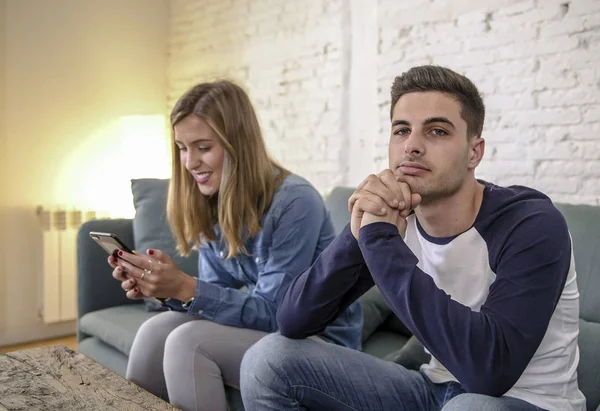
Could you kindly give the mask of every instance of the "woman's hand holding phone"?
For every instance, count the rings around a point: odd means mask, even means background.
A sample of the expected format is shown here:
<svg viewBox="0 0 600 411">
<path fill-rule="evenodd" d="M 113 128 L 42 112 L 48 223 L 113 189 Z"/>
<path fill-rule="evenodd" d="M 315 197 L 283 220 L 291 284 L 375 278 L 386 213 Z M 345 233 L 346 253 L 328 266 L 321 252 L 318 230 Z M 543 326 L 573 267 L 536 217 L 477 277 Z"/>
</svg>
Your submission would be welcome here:
<svg viewBox="0 0 600 411">
<path fill-rule="evenodd" d="M 121 286 L 127 293 L 127 297 L 132 299 L 145 297 L 166 298 L 175 298 L 184 302 L 195 295 L 196 279 L 181 271 L 168 255 L 159 250 L 149 249 L 147 255 L 135 252 L 131 254 L 122 250 L 118 252 L 118 258 L 109 257 L 109 264 L 114 268 L 113 277 L 122 282 Z"/>
<path fill-rule="evenodd" d="M 112 276 L 117 280 L 121 282 L 121 288 L 126 292 L 126 296 L 131 299 L 140 299 L 145 297 L 136 285 L 137 283 L 135 278 L 130 278 L 128 275 L 126 270 L 119 266 L 119 259 L 111 255 L 108 258 L 108 263 L 113 269 Z"/>
</svg>

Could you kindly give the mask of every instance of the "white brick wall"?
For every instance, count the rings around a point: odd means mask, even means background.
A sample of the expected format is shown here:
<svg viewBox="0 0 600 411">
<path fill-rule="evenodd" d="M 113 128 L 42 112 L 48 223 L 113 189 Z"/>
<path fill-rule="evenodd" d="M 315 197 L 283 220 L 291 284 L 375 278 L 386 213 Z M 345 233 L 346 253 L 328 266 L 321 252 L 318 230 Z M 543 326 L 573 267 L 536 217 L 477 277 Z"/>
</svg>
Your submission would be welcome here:
<svg viewBox="0 0 600 411">
<path fill-rule="evenodd" d="M 600 7 L 600 0 L 381 0 L 366 2 L 359 0 L 177 0 L 172 2 L 169 75 L 169 106 L 188 87 L 198 81 L 227 76 L 242 82 L 248 88 L 257 108 L 270 149 L 286 166 L 310 179 L 324 193 L 337 184 L 357 184 L 367 173 L 387 167 L 387 143 L 389 132 L 389 90 L 394 77 L 414 65 L 431 63 L 447 66 L 470 77 L 483 92 L 487 108 L 486 130 L 487 151 L 477 176 L 502 184 L 526 184 L 544 191 L 557 201 L 600 204 Z"/>
<path fill-rule="evenodd" d="M 170 107 L 186 89 L 197 82 L 226 77 L 238 81 L 248 90 L 259 115 L 267 143 L 272 154 L 287 167 L 309 179 L 322 191 L 344 182 L 344 174 L 339 170 L 346 142 L 342 137 L 341 128 L 343 67 L 342 56 L 342 0 L 312 0 L 302 1 L 276 0 L 178 0 L 172 3 L 171 17 L 172 27 L 169 49 L 168 98 Z"/>
<path fill-rule="evenodd" d="M 600 0 L 522 0 L 506 1 L 499 7 L 497 1 L 441 1 L 415 0 L 408 2 L 380 0 L 378 4 L 383 47 L 378 59 L 380 93 L 378 102 L 387 109 L 381 111 L 378 149 L 374 160 L 380 169 L 387 165 L 386 145 L 389 127 L 388 102 L 391 83 L 390 68 L 399 73 L 415 65 L 429 63 L 445 65 L 468 76 L 479 86 L 484 95 L 487 111 L 484 135 L 487 141 L 487 153 L 478 171 L 479 177 L 503 184 L 526 184 L 542 190 L 558 201 L 600 204 L 600 68 Z M 419 23 L 399 16 L 411 16 L 417 13 L 425 17 Z M 477 10 L 467 11 L 466 4 L 477 5 Z M 402 38 L 397 33 L 409 33 Z"/>
</svg>

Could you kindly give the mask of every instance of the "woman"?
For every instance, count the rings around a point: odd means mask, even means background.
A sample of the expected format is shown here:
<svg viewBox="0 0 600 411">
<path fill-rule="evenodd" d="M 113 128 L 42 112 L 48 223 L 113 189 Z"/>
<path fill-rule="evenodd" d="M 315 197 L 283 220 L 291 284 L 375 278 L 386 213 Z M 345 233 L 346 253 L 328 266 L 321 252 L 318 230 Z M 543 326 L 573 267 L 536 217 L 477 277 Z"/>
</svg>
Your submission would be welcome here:
<svg viewBox="0 0 600 411">
<path fill-rule="evenodd" d="M 305 180 L 293 174 L 269 158 L 254 110 L 247 95 L 239 86 L 227 81 L 196 85 L 179 99 L 170 115 L 173 132 L 173 170 L 167 209 L 170 224 L 180 251 L 186 255 L 193 246 L 199 247 L 199 275 L 197 279 L 180 271 L 170 258 L 159 250 L 147 250 L 147 255 L 122 253 L 118 259 L 109 257 L 114 277 L 120 281 L 129 298 L 154 297 L 168 299 L 166 303 L 173 310 L 156 315 L 141 326 L 133 343 L 128 364 L 127 378 L 156 395 L 167 399 L 174 405 L 185 410 L 226 410 L 225 385 L 239 390 L 239 372 L 241 360 L 246 350 L 263 336 L 276 330 L 276 310 L 287 287 L 294 277 L 309 267 L 334 236 L 334 230 L 320 194 Z M 341 314 L 336 322 L 320 335 L 323 339 L 356 349 L 360 348 L 362 313 L 357 303 Z"/>
</svg>

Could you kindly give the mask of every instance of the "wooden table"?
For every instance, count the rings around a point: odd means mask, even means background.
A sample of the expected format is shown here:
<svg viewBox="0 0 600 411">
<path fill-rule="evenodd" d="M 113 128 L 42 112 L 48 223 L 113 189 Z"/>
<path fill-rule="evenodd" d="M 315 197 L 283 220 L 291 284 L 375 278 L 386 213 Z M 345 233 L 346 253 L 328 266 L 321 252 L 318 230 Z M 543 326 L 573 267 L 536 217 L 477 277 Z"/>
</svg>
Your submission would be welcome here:
<svg viewBox="0 0 600 411">
<path fill-rule="evenodd" d="M 169 404 L 102 366 L 91 359 L 64 346 L 59 345 L 12 352 L 0 355 L 0 410 L 28 410 L 83 410 L 87 411 L 104 410 L 177 410 Z"/>
</svg>

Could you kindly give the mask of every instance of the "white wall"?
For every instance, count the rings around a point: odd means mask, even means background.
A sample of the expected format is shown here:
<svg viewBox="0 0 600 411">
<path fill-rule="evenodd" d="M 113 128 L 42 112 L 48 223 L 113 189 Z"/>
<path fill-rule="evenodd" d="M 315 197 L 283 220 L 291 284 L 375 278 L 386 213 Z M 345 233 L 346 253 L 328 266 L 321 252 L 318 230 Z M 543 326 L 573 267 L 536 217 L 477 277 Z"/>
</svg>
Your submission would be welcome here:
<svg viewBox="0 0 600 411">
<path fill-rule="evenodd" d="M 273 154 L 289 168 L 307 177 L 323 190 L 333 185 L 343 183 L 345 174 L 341 169 L 348 147 L 343 137 L 341 119 L 347 79 L 344 75 L 344 37 L 342 32 L 344 0 L 309 0 L 305 1 L 277 0 L 182 0 L 171 3 L 171 32 L 169 46 L 168 92 L 170 106 L 188 88 L 197 82 L 226 77 L 239 81 L 248 89 L 260 117 L 266 139 Z"/>
<path fill-rule="evenodd" d="M 0 234 L 5 240 L 5 256 L 0 267 L 0 279 L 4 277 L 4 286 L 0 291 L 0 323 L 4 322 L 5 328 L 0 335 L 0 345 L 74 332 L 74 323 L 51 326 L 43 326 L 38 316 L 41 263 L 41 234 L 34 212 L 36 205 L 73 204 L 80 207 L 107 207 L 129 191 L 127 178 L 119 178 L 120 171 L 129 167 L 128 160 L 118 153 L 122 116 L 166 114 L 166 44 L 168 36 L 168 0 L 55 0 L 48 2 L 33 0 L 4 0 L 5 6 L 3 31 L 6 41 L 5 101 L 6 105 L 4 150 L 4 171 L 0 177 L 2 192 L 2 212 L 8 217 L 0 229 Z M 132 155 L 144 158 L 144 147 L 142 143 Z"/>
<path fill-rule="evenodd" d="M 600 204 L 600 167 L 594 162 L 600 159 L 600 69 L 600 0 L 439 0 L 379 0 L 375 2 L 310 0 L 304 2 L 277 0 L 181 0 L 172 3 L 168 88 L 170 105 L 186 87 L 219 74 L 239 79 L 249 88 L 261 118 L 270 149 L 286 166 L 310 179 L 323 193 L 339 183 L 355 185 L 369 173 L 387 167 L 387 142 L 389 131 L 389 91 L 394 77 L 412 66 L 427 63 L 446 65 L 468 76 L 482 89 L 488 109 L 485 131 L 488 150 L 477 176 L 502 184 L 522 183 L 541 189 L 556 200 L 578 203 Z"/>
<path fill-rule="evenodd" d="M 378 60 L 380 94 L 377 103 L 388 108 L 391 77 L 415 65 L 430 63 L 449 66 L 471 78 L 483 92 L 487 110 L 484 136 L 487 141 L 487 152 L 479 168 L 479 177 L 504 185 L 523 184 L 542 190 L 555 200 L 574 203 L 600 204 L 600 72 L 600 1 L 596 0 L 526 0 L 482 1 L 454 0 L 450 2 L 422 0 L 403 1 L 379 0 L 381 44 Z M 380 130 L 375 159 L 379 169 L 387 165 L 387 131 L 388 111 L 381 111 L 380 124 L 386 124 Z"/>
</svg>

